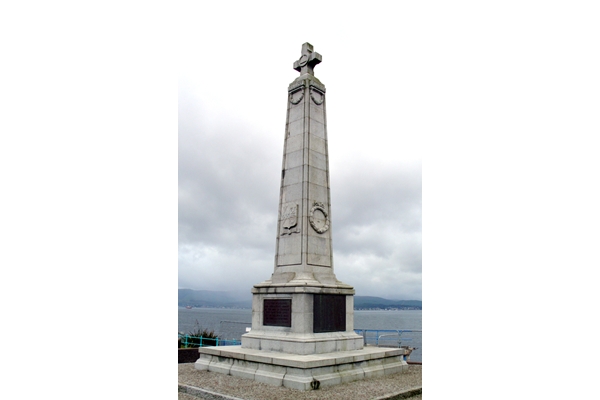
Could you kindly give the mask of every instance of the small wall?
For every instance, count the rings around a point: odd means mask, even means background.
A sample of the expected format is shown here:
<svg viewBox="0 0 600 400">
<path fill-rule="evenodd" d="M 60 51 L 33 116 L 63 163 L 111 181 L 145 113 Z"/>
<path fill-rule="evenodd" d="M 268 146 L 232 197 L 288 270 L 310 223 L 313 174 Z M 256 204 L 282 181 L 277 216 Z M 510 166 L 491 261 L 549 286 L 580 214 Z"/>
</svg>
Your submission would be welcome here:
<svg viewBox="0 0 600 400">
<path fill-rule="evenodd" d="M 189 348 L 187 349 L 178 349 L 178 363 L 195 363 L 198 359 L 200 355 L 198 348 Z"/>
</svg>

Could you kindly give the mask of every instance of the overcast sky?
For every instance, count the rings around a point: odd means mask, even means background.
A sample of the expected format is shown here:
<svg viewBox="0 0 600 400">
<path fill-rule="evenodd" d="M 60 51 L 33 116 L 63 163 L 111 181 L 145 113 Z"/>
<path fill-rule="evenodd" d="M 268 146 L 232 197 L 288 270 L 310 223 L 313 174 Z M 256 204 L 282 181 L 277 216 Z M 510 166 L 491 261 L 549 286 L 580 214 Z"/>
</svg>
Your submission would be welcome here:
<svg viewBox="0 0 600 400">
<path fill-rule="evenodd" d="M 226 20 L 215 21 L 207 16 L 227 11 L 225 6 L 212 6 L 208 11 L 204 5 L 202 9 L 188 9 L 189 14 L 200 19 L 195 24 L 190 17 L 183 32 L 179 67 L 179 288 L 250 291 L 252 285 L 269 278 L 273 270 L 279 190 L 287 105 L 287 87 L 299 74 L 292 68 L 304 42 L 311 43 L 324 60 L 315 69 L 315 75 L 327 87 L 327 119 L 329 144 L 334 271 L 338 279 L 355 287 L 357 295 L 379 296 L 394 299 L 421 299 L 421 190 L 422 186 L 420 116 L 419 108 L 428 74 L 419 61 L 419 49 L 410 40 L 412 24 L 400 15 L 387 15 L 375 10 L 345 10 L 323 7 L 311 18 L 293 17 L 295 7 L 282 8 L 264 17 L 247 19 L 243 8 Z M 363 24 L 352 24 L 359 16 Z"/>
</svg>

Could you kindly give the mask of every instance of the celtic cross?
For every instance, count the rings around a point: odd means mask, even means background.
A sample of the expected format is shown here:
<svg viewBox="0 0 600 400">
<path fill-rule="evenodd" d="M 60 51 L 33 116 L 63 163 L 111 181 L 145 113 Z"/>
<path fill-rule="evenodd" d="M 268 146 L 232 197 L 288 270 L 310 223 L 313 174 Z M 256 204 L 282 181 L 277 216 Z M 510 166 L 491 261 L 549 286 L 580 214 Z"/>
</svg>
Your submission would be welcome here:
<svg viewBox="0 0 600 400">
<path fill-rule="evenodd" d="M 299 60 L 294 62 L 294 69 L 300 72 L 301 75 L 307 74 L 314 75 L 314 67 L 322 61 L 322 57 L 319 53 L 313 52 L 313 47 L 309 42 L 302 44 L 302 54 Z"/>
</svg>

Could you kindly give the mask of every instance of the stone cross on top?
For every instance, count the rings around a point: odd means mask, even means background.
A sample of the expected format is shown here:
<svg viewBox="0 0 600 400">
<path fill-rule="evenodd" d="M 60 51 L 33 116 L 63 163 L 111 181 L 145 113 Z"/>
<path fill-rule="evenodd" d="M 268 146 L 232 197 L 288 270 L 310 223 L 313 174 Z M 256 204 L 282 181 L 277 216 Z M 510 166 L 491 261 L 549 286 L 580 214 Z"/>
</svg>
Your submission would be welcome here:
<svg viewBox="0 0 600 400">
<path fill-rule="evenodd" d="M 300 72 L 301 75 L 307 74 L 314 75 L 314 67 L 322 61 L 322 57 L 319 53 L 313 52 L 313 46 L 307 42 L 302 45 L 302 54 L 299 60 L 294 62 L 294 69 Z"/>
</svg>

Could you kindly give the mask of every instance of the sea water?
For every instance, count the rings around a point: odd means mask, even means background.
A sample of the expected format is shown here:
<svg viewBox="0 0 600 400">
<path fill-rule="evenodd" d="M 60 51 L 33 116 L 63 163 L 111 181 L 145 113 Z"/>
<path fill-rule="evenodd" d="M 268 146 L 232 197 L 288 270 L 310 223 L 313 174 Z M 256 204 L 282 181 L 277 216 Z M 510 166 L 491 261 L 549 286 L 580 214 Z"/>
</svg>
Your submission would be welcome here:
<svg viewBox="0 0 600 400">
<path fill-rule="evenodd" d="M 247 309 L 197 308 L 187 309 L 179 306 L 178 311 L 179 316 L 178 331 L 182 333 L 190 333 L 198 328 L 213 331 L 222 339 L 235 340 L 240 341 L 247 328 L 251 328 L 252 311 Z M 422 330 L 422 310 L 354 310 L 354 328 L 362 330 Z M 422 361 L 422 337 L 421 332 L 403 332 L 400 337 L 401 344 L 415 348 L 410 357 L 410 361 Z M 379 345 L 398 345 L 398 334 L 386 332 L 379 332 Z M 377 332 L 367 332 L 368 344 L 375 344 Z"/>
</svg>

